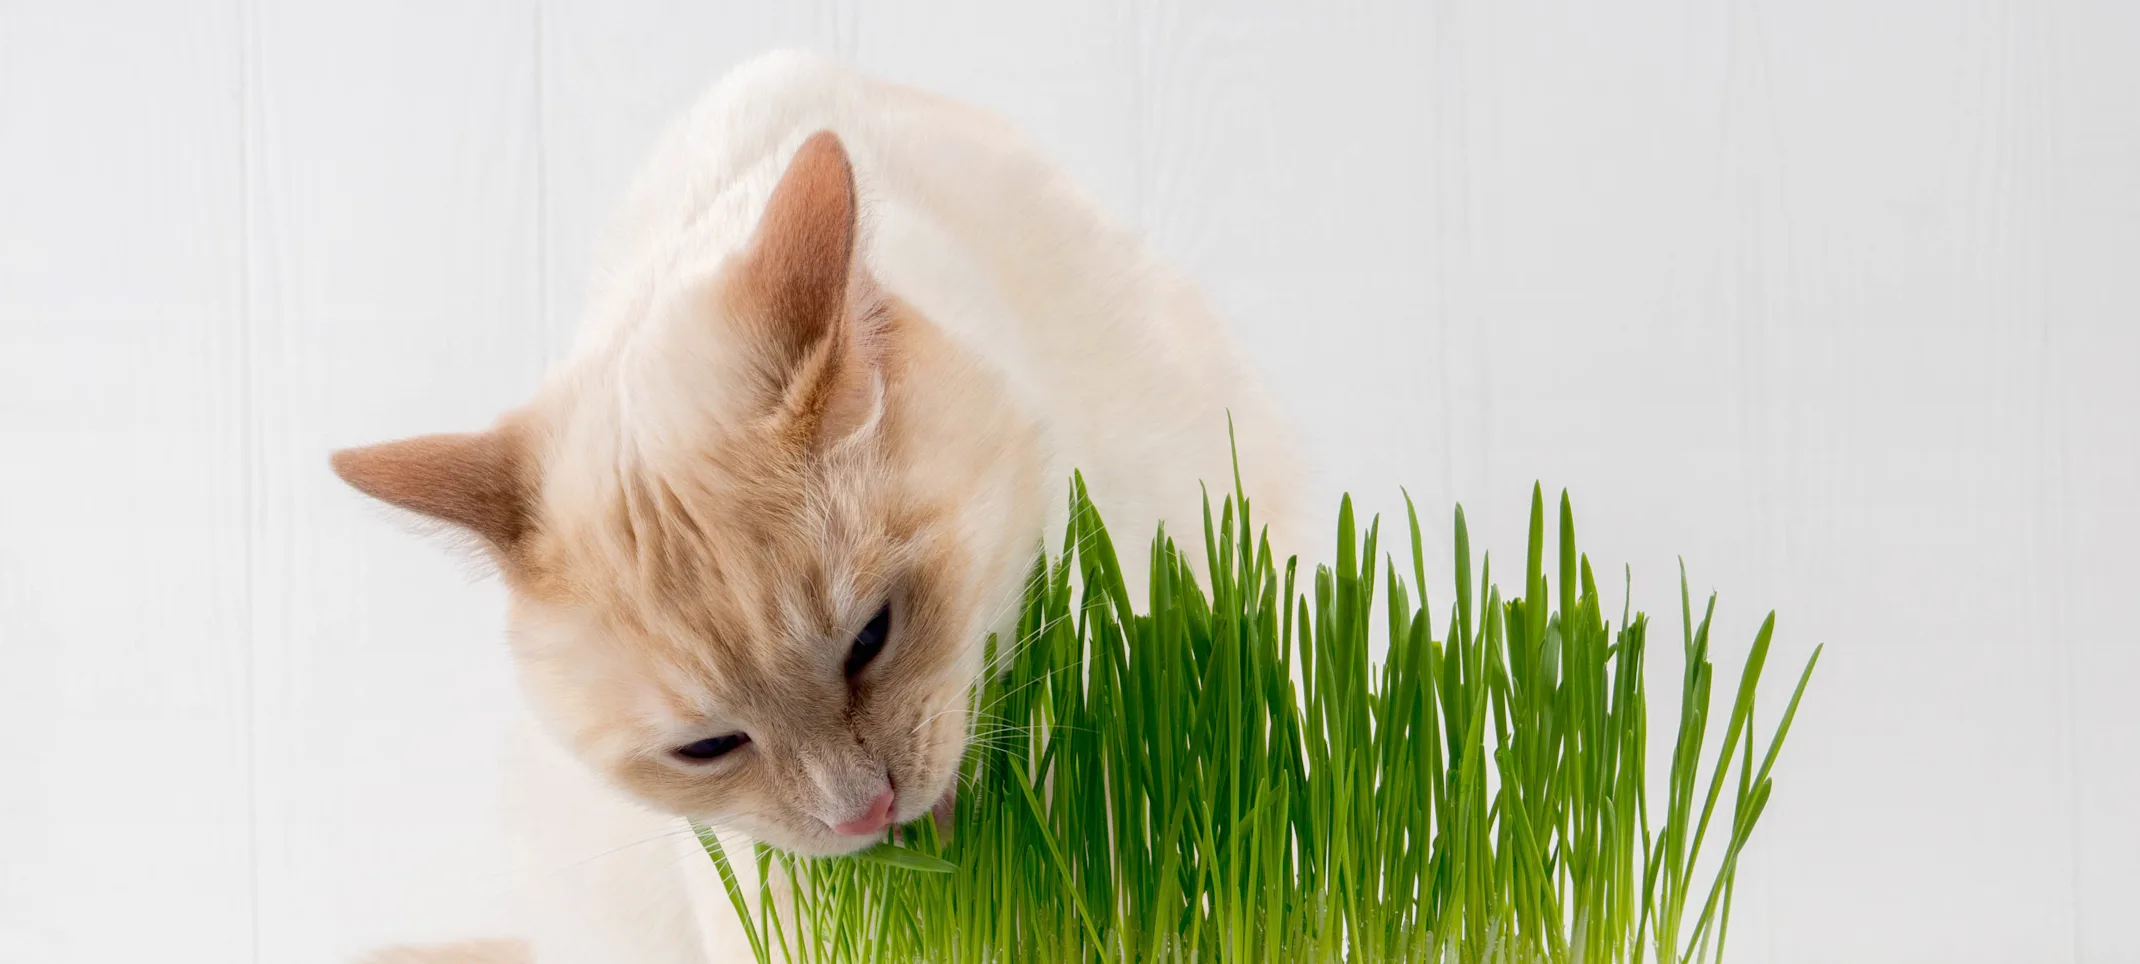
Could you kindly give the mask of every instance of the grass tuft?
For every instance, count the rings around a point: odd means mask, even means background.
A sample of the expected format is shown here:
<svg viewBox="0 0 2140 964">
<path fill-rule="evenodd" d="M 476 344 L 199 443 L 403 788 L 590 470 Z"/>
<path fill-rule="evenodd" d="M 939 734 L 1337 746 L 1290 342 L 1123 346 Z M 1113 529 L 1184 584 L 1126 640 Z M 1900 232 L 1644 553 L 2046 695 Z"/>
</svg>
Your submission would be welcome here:
<svg viewBox="0 0 2140 964">
<path fill-rule="evenodd" d="M 702 834 L 761 962 L 944 962 L 1709 961 L 1723 958 L 1738 861 L 1772 791 L 1772 770 L 1820 651 L 1816 648 L 1764 750 L 1758 753 L 1753 698 L 1770 649 L 1774 616 L 1765 621 L 1743 666 L 1712 755 L 1711 597 L 1697 623 L 1681 570 L 1684 668 L 1664 801 L 1648 799 L 1647 616 L 1608 619 L 1564 493 L 1550 544 L 1543 493 L 1534 487 L 1521 596 L 1503 599 L 1483 561 L 1476 585 L 1462 507 L 1455 512 L 1455 592 L 1437 627 L 1424 590 L 1426 549 L 1408 496 L 1409 574 L 1378 554 L 1379 520 L 1359 529 L 1348 497 L 1340 508 L 1337 561 L 1300 582 L 1295 559 L 1276 561 L 1242 497 L 1205 509 L 1208 591 L 1164 531 L 1150 544 L 1150 583 L 1136 599 L 1081 478 L 1074 485 L 1065 555 L 1032 568 L 1016 648 L 990 647 L 991 674 L 976 697 L 977 731 L 948 841 L 927 822 L 906 829 L 903 846 L 814 862 L 758 849 L 759 880 L 796 880 L 787 902 L 762 889 L 755 920 L 719 843 Z M 1372 661 L 1368 639 L 1378 618 L 1387 631 L 1387 655 Z"/>
</svg>

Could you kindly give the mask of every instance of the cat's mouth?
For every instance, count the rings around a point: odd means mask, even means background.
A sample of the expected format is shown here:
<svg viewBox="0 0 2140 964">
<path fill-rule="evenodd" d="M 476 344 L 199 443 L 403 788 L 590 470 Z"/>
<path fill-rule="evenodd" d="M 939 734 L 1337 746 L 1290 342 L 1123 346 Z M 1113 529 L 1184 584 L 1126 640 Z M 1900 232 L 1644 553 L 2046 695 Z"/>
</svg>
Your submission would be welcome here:
<svg viewBox="0 0 2140 964">
<path fill-rule="evenodd" d="M 933 824 L 939 841 L 949 841 L 953 831 L 955 815 L 956 782 L 924 813 Z M 895 844 L 904 843 L 914 827 L 923 818 L 918 816 L 903 824 L 893 828 L 890 839 Z"/>
</svg>

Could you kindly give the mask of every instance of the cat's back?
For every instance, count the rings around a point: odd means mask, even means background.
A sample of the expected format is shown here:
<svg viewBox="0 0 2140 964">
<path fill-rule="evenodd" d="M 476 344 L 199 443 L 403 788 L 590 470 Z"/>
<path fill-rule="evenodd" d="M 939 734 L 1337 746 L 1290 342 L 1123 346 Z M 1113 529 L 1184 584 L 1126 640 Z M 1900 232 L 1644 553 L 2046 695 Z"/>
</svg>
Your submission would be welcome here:
<svg viewBox="0 0 2140 964">
<path fill-rule="evenodd" d="M 868 268 L 882 284 L 997 372 L 1046 430 L 1058 474 L 1080 469 L 1115 526 L 1131 533 L 1197 509 L 1201 483 L 1217 494 L 1232 488 L 1227 416 L 1236 423 L 1242 470 L 1263 517 L 1284 527 L 1296 491 L 1294 449 L 1273 408 L 1198 292 L 1011 125 L 980 107 L 865 75 L 813 53 L 782 50 L 733 69 L 673 125 L 630 192 L 598 263 L 596 319 L 629 319 L 662 285 L 711 266 L 744 244 L 795 147 L 816 130 L 835 131 L 851 155 L 863 205 Z M 1177 517 L 1176 532 L 1201 528 Z"/>
<path fill-rule="evenodd" d="M 986 113 L 944 98 L 863 75 L 834 60 L 805 51 L 785 50 L 762 55 L 731 70 L 670 124 L 632 184 L 597 253 L 597 274 L 613 275 L 667 266 L 637 263 L 648 253 L 684 240 L 700 255 L 722 255 L 744 242 L 793 151 L 808 134 L 829 129 L 840 135 L 868 204 L 929 192 L 927 170 L 957 170 L 969 175 L 1004 174 L 1005 164 L 976 164 L 994 142 L 1000 150 L 1017 147 L 1017 134 Z"/>
</svg>

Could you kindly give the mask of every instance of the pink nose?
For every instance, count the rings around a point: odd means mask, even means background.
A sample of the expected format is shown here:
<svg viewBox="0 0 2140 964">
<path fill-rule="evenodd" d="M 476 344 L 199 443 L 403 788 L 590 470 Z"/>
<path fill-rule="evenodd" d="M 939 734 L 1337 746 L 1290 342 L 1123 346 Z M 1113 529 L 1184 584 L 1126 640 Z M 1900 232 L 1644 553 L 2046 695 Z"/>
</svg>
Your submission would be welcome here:
<svg viewBox="0 0 2140 964">
<path fill-rule="evenodd" d="M 839 834 L 854 836 L 877 833 L 889 825 L 894 804 L 894 791 L 888 788 L 877 796 L 863 815 L 850 820 L 832 825 L 832 829 Z"/>
</svg>

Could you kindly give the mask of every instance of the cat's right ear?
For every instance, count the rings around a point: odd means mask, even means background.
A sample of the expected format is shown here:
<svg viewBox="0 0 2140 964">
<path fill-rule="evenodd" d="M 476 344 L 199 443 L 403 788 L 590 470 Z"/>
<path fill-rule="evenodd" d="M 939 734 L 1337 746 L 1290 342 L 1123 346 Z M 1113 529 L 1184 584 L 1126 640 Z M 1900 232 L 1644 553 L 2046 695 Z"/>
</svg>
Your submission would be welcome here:
<svg viewBox="0 0 2140 964">
<path fill-rule="evenodd" d="M 800 145 L 775 187 L 750 241 L 736 262 L 730 314 L 750 321 L 750 342 L 759 349 L 757 371 L 764 377 L 766 394 L 777 399 L 793 424 L 821 444 L 837 444 L 873 421 L 881 401 L 881 370 L 887 316 L 881 296 L 858 262 L 858 188 L 849 154 L 837 135 L 827 129 L 811 135 Z"/>
<path fill-rule="evenodd" d="M 330 458 L 335 472 L 352 487 L 380 501 L 457 527 L 479 537 L 504 556 L 510 557 L 530 529 L 535 488 L 526 446 L 517 433 L 496 429 L 485 432 L 429 435 L 338 451 Z"/>
</svg>

